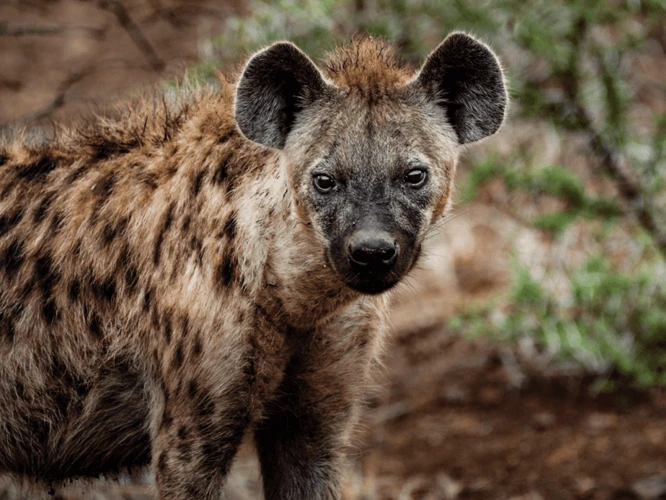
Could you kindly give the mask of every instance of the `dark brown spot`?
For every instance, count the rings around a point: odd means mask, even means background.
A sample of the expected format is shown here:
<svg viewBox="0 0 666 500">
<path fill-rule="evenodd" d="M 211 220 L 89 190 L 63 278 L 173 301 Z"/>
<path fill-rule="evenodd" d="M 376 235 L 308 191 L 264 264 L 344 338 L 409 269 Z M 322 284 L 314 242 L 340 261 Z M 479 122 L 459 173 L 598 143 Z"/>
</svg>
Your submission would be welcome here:
<svg viewBox="0 0 666 500">
<path fill-rule="evenodd" d="M 166 313 L 163 320 L 164 322 L 163 332 L 167 344 L 171 343 L 173 329 L 172 328 L 172 323 L 171 319 L 170 314 Z"/>
<path fill-rule="evenodd" d="M 193 180 L 192 189 L 192 193 L 193 197 L 197 197 L 201 190 L 202 182 L 203 182 L 206 171 L 204 170 L 200 170 L 196 175 Z"/>
<path fill-rule="evenodd" d="M 173 423 L 173 418 L 170 413 L 168 409 L 165 408 L 162 415 L 162 419 L 160 425 L 161 429 L 169 429 Z"/>
<path fill-rule="evenodd" d="M 125 140 L 114 138 L 110 138 L 100 133 L 94 133 L 86 137 L 92 159 L 97 161 L 106 159 L 128 153 L 133 149 L 140 145 L 140 141 L 138 135 Z"/>
<path fill-rule="evenodd" d="M 16 380 L 15 384 L 15 388 L 16 392 L 18 398 L 22 400 L 26 398 L 26 392 L 24 383 L 19 380 Z"/>
<path fill-rule="evenodd" d="M 153 172 L 147 172 L 141 171 L 139 177 L 139 182 L 146 186 L 151 190 L 156 190 L 158 186 L 158 176 Z"/>
<path fill-rule="evenodd" d="M 80 177 L 81 178 L 88 168 L 87 165 L 82 165 L 71 172 L 70 172 L 64 181 L 65 185 L 70 185 L 77 181 Z"/>
<path fill-rule="evenodd" d="M 195 236 L 193 236 L 191 240 L 190 245 L 192 249 L 192 253 L 197 256 L 197 260 L 201 265 L 203 258 L 203 246 L 200 240 Z"/>
<path fill-rule="evenodd" d="M 49 435 L 50 423 L 46 421 L 42 418 L 36 417 L 30 417 L 26 419 L 26 426 L 32 436 L 31 437 L 40 443 L 44 443 L 48 442 Z"/>
<path fill-rule="evenodd" d="M 188 316 L 184 314 L 184 315 L 181 316 L 181 330 L 183 338 L 187 337 L 187 336 L 189 332 L 189 321 Z"/>
<path fill-rule="evenodd" d="M 0 335 L 6 338 L 6 339 L 10 344 L 13 343 L 15 336 L 15 332 L 14 321 L 12 317 L 4 314 L 0 311 Z"/>
<path fill-rule="evenodd" d="M 82 399 L 86 398 L 89 393 L 91 388 L 89 382 L 79 376 L 80 377 L 74 377 L 72 385 L 78 397 Z"/>
<path fill-rule="evenodd" d="M 48 368 L 51 377 L 55 379 L 59 379 L 65 376 L 67 372 L 66 366 L 56 353 L 52 353 L 50 357 Z"/>
<path fill-rule="evenodd" d="M 53 299 L 48 299 L 43 305 L 42 310 L 42 314 L 46 323 L 51 326 L 57 319 L 59 314 L 57 308 Z"/>
<path fill-rule="evenodd" d="M 56 211 L 51 220 L 49 230 L 53 233 L 59 231 L 63 224 L 65 217 L 64 213 L 60 210 Z"/>
<path fill-rule="evenodd" d="M 227 179 L 228 175 L 228 167 L 229 155 L 226 155 L 220 162 L 214 174 L 213 179 L 214 184 L 221 184 Z"/>
<path fill-rule="evenodd" d="M 177 433 L 178 439 L 182 441 L 182 440 L 186 440 L 188 438 L 188 434 L 187 430 L 185 426 L 180 426 Z"/>
<path fill-rule="evenodd" d="M 185 233 L 186 232 L 189 230 L 191 222 L 191 217 L 189 214 L 184 217 L 182 225 L 182 229 Z"/>
<path fill-rule="evenodd" d="M 103 238 L 104 244 L 108 246 L 115 238 L 117 234 L 116 227 L 109 222 L 107 222 L 104 227 L 103 234 Z"/>
<path fill-rule="evenodd" d="M 77 240 L 73 248 L 72 247 L 71 255 L 76 258 L 80 257 L 81 254 L 82 242 L 80 238 L 79 240 Z"/>
<path fill-rule="evenodd" d="M 112 194 L 116 181 L 114 172 L 110 172 L 105 174 L 97 184 L 94 190 L 101 199 L 105 200 Z"/>
<path fill-rule="evenodd" d="M 165 472 L 167 465 L 167 459 L 166 452 L 163 451 L 160 455 L 158 459 L 157 468 L 159 472 L 159 473 L 163 474 Z"/>
<path fill-rule="evenodd" d="M 179 454 L 178 458 L 182 461 L 187 462 L 191 461 L 191 443 L 185 439 L 181 439 L 175 448 L 178 450 Z M 195 496 L 191 498 L 196 498 Z"/>
<path fill-rule="evenodd" d="M 229 178 L 226 184 L 226 190 L 225 190 L 227 195 L 231 195 L 233 192 L 236 186 L 236 179 L 234 178 Z"/>
<path fill-rule="evenodd" d="M 152 326 L 154 329 L 158 329 L 160 325 L 159 317 L 158 313 L 157 308 L 153 308 L 152 310 L 151 317 L 151 322 Z"/>
<path fill-rule="evenodd" d="M 224 230 L 223 231 L 229 242 L 233 241 L 235 237 L 236 233 L 236 213 L 232 212 L 226 222 L 224 226 Z"/>
<path fill-rule="evenodd" d="M 200 336 L 197 333 L 197 335 L 194 342 L 192 352 L 194 358 L 198 358 L 201 355 L 202 351 L 202 344 Z"/>
<path fill-rule="evenodd" d="M 235 132 L 232 128 L 224 134 L 220 136 L 218 140 L 218 144 L 222 144 L 225 143 L 235 136 Z"/>
<path fill-rule="evenodd" d="M 54 269 L 52 259 L 49 253 L 41 256 L 35 261 L 33 277 L 34 283 L 38 285 L 43 294 L 48 297 L 52 295 L 54 286 L 60 281 L 60 274 Z"/>
<path fill-rule="evenodd" d="M 80 282 L 78 279 L 74 279 L 70 284 L 68 291 L 68 295 L 71 302 L 77 302 L 80 296 Z"/>
<path fill-rule="evenodd" d="M 181 437 L 181 431 L 185 429 L 182 426 L 178 432 L 178 436 L 180 440 L 176 446 L 179 455 L 178 456 L 179 459 L 185 462 L 189 462 L 192 457 L 192 447 L 191 443 L 187 439 L 187 434 L 185 434 L 185 437 Z M 195 496 L 191 498 L 196 498 Z"/>
<path fill-rule="evenodd" d="M 250 338 L 250 352 L 247 363 L 244 369 L 245 378 L 249 386 L 255 385 L 256 377 L 256 368 L 255 361 L 256 353 L 258 349 L 255 338 Z"/>
<path fill-rule="evenodd" d="M 127 267 L 125 271 L 125 279 L 126 289 L 129 294 L 131 294 L 135 291 L 138 284 L 138 273 L 136 267 L 130 264 Z"/>
<path fill-rule="evenodd" d="M 93 293 L 98 300 L 102 301 L 111 302 L 115 299 L 116 295 L 116 286 L 114 281 L 112 277 L 110 277 L 105 280 L 101 282 L 93 282 L 91 286 Z"/>
<path fill-rule="evenodd" d="M 95 312 L 91 312 L 89 318 L 88 325 L 90 333 L 93 338 L 97 340 L 102 340 L 103 336 L 102 328 L 99 316 Z"/>
<path fill-rule="evenodd" d="M 165 235 L 171 226 L 173 221 L 174 203 L 171 203 L 167 210 L 163 220 L 161 229 L 156 241 L 154 251 L 153 257 L 153 261 L 156 266 L 160 263 L 161 251 L 163 242 Z"/>
<path fill-rule="evenodd" d="M 22 208 L 21 210 L 20 208 L 11 215 L 4 215 L 0 217 L 0 237 L 6 234 L 18 224 L 22 218 L 23 214 Z"/>
<path fill-rule="evenodd" d="M 61 386 L 57 386 L 51 391 L 51 395 L 54 407 L 58 414 L 62 416 L 66 414 L 67 410 L 71 403 L 72 399 L 72 395 L 68 389 Z"/>
<path fill-rule="evenodd" d="M 200 416 L 208 416 L 213 414 L 215 410 L 215 405 L 211 396 L 208 392 L 203 391 L 199 391 L 196 406 L 197 411 Z"/>
<path fill-rule="evenodd" d="M 178 344 L 175 353 L 174 352 L 173 366 L 175 369 L 179 369 L 182 367 L 184 359 L 182 339 L 181 339 Z"/>
<path fill-rule="evenodd" d="M 54 194 L 50 193 L 43 198 L 38 205 L 33 214 L 33 223 L 38 224 L 42 222 L 45 218 L 46 214 L 49 210 L 53 200 Z"/>
<path fill-rule="evenodd" d="M 217 469 L 226 474 L 230 467 L 233 456 L 241 442 L 244 434 L 245 429 L 249 423 L 249 415 L 246 409 L 234 412 L 229 417 L 229 421 L 233 423 L 224 430 L 225 440 L 210 440 L 204 443 L 202 447 L 202 465 L 207 469 L 213 470 Z"/>
<path fill-rule="evenodd" d="M 218 266 L 216 272 L 216 278 L 217 282 L 221 284 L 225 288 L 229 286 L 232 282 L 235 276 L 235 270 L 236 266 L 234 261 L 232 257 L 226 254 Z"/>
<path fill-rule="evenodd" d="M 195 380 L 190 380 L 190 381 L 188 385 L 188 394 L 190 398 L 194 400 L 198 397 L 198 386 Z"/>
<path fill-rule="evenodd" d="M 33 163 L 24 165 L 19 165 L 17 175 L 18 178 L 30 181 L 36 181 L 41 180 L 57 167 L 56 162 L 51 157 L 46 156 Z"/>
<path fill-rule="evenodd" d="M 178 168 L 177 164 L 170 164 L 166 170 L 167 177 L 172 177 L 177 173 L 178 169 Z"/>
<path fill-rule="evenodd" d="M 147 289 L 144 294 L 143 301 L 143 312 L 145 313 L 149 311 L 151 304 L 152 293 L 151 289 Z"/>
</svg>

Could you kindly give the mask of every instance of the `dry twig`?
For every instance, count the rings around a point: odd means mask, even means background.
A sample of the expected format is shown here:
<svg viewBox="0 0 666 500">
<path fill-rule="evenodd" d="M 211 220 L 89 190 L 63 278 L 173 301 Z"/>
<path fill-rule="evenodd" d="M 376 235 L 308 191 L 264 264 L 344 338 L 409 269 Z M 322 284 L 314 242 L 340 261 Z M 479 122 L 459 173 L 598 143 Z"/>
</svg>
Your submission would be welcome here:
<svg viewBox="0 0 666 500">
<path fill-rule="evenodd" d="M 97 5 L 102 9 L 111 12 L 116 18 L 121 27 L 127 32 L 141 52 L 145 55 L 152 69 L 157 72 L 161 72 L 165 67 L 165 63 L 157 54 L 153 47 L 134 20 L 132 19 L 124 5 L 119 0 L 98 0 Z"/>
<path fill-rule="evenodd" d="M 88 67 L 79 71 L 73 72 L 64 80 L 60 84 L 57 89 L 54 97 L 48 104 L 41 108 L 25 115 L 16 120 L 12 125 L 20 127 L 39 120 L 50 117 L 60 108 L 65 104 L 67 96 L 73 86 L 87 76 L 95 71 L 93 67 Z"/>
<path fill-rule="evenodd" d="M 626 201 L 631 212 L 635 213 L 639 223 L 652 238 L 655 246 L 666 261 L 666 232 L 658 221 L 655 207 L 649 197 L 645 195 L 639 179 L 626 157 L 612 142 L 605 138 L 595 125 L 591 116 L 583 101 L 580 88 L 581 76 L 581 71 L 579 58 L 588 28 L 587 23 L 582 18 L 578 24 L 572 40 L 574 48 L 566 77 L 562 77 L 565 101 L 551 103 L 552 111 L 566 122 L 571 124 L 570 128 L 582 133 L 586 136 L 589 147 L 603 168 L 614 180 L 619 193 Z"/>
<path fill-rule="evenodd" d="M 197 5 L 186 4 L 184 5 L 178 5 L 171 7 L 164 7 L 159 0 L 148 0 L 154 12 L 147 20 L 151 22 L 159 18 L 161 18 L 168 22 L 172 27 L 177 28 L 185 26 L 190 26 L 194 24 L 193 18 L 197 16 L 204 16 L 218 19 L 221 21 L 225 19 L 227 15 L 226 10 Z"/>
<path fill-rule="evenodd" d="M 71 25 L 10 25 L 6 23 L 0 23 L 0 36 L 38 36 L 61 35 L 74 35 L 81 34 L 87 36 L 92 36 L 96 38 L 102 37 L 106 29 L 85 26 Z"/>
</svg>

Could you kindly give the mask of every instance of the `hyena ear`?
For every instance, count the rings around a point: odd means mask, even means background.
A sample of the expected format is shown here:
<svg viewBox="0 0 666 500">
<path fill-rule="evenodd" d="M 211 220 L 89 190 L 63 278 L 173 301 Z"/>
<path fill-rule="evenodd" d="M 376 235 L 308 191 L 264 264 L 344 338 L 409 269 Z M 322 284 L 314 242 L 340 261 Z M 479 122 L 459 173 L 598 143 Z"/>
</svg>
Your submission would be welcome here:
<svg viewBox="0 0 666 500">
<path fill-rule="evenodd" d="M 427 95 L 444 108 L 449 122 L 457 134 L 460 144 L 475 142 L 496 132 L 503 122 L 508 99 L 502 71 L 497 57 L 486 45 L 463 33 L 452 33 L 428 56 L 414 83 L 424 89 Z"/>
<path fill-rule="evenodd" d="M 284 147 L 287 136 L 292 129 L 298 114 L 315 101 L 320 96 L 327 85 L 317 67 L 299 48 L 288 42 L 278 42 L 254 55 L 246 64 L 237 86 L 235 104 L 235 117 L 241 131 L 249 139 L 267 146 L 280 149 Z"/>
</svg>

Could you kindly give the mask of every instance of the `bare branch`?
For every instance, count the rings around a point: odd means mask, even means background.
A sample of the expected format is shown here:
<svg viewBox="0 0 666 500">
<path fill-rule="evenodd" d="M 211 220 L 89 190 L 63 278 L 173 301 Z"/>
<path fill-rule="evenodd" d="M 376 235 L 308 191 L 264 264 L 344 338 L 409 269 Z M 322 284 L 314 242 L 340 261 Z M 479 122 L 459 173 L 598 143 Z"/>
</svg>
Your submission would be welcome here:
<svg viewBox="0 0 666 500">
<path fill-rule="evenodd" d="M 190 26 L 194 24 L 192 18 L 198 16 L 205 16 L 218 19 L 223 21 L 227 16 L 228 12 L 224 10 L 197 5 L 179 5 L 168 8 L 162 6 L 160 0 L 148 0 L 153 10 L 153 14 L 146 21 L 152 22 L 159 18 L 166 20 L 172 27 L 177 28 L 185 26 Z"/>
<path fill-rule="evenodd" d="M 110 12 L 114 14 L 119 24 L 128 34 L 131 37 L 135 44 L 147 59 L 152 69 L 157 72 L 161 72 L 165 68 L 165 63 L 158 55 L 139 27 L 131 17 L 123 4 L 117 0 L 98 0 L 97 5 L 102 9 Z"/>
<path fill-rule="evenodd" d="M 0 23 L 0 36 L 39 36 L 62 35 L 78 35 L 91 36 L 97 38 L 101 37 L 104 33 L 106 29 L 85 26 L 71 25 L 53 25 L 49 26 L 35 25 L 10 25 L 6 23 Z"/>
<path fill-rule="evenodd" d="M 15 91 L 17 91 L 21 89 L 22 85 L 21 81 L 17 79 L 2 77 L 0 75 L 0 87 L 8 88 L 9 89 Z"/>
<path fill-rule="evenodd" d="M 586 136 L 589 147 L 606 172 L 614 179 L 616 187 L 629 206 L 629 210 L 635 214 L 640 225 L 650 234 L 655 246 L 666 261 L 666 233 L 659 222 L 651 199 L 645 195 L 640 180 L 624 154 L 597 129 L 590 113 L 585 105 L 581 94 L 580 83 L 582 78 L 579 58 L 588 28 L 586 21 L 580 18 L 573 33 L 571 41 L 573 48 L 565 73 L 559 75 L 564 91 L 564 101 L 550 101 L 549 110 L 562 121 L 567 128 L 581 133 Z"/>
<path fill-rule="evenodd" d="M 604 168 L 614 179 L 619 192 L 628 203 L 630 210 L 634 212 L 640 224 L 651 236 L 655 245 L 665 260 L 666 258 L 666 232 L 658 221 L 652 201 L 644 195 L 642 187 L 633 169 L 624 155 L 612 147 L 595 128 L 588 112 L 580 103 L 574 103 L 576 115 L 583 131 L 586 135 L 590 147 Z"/>
<path fill-rule="evenodd" d="M 68 94 L 73 86 L 87 76 L 95 71 L 93 67 L 89 67 L 72 73 L 64 80 L 60 84 L 57 89 L 54 97 L 48 104 L 37 110 L 27 114 L 16 120 L 12 125 L 18 127 L 24 126 L 36 121 L 51 117 L 53 113 L 64 105 Z"/>
<path fill-rule="evenodd" d="M 650 234 L 656 248 L 666 261 L 666 232 L 658 221 L 657 212 L 651 199 L 645 195 L 640 179 L 624 154 L 620 151 L 597 130 L 588 110 L 580 101 L 577 94 L 573 94 L 577 97 L 575 101 L 568 100 L 564 102 L 550 102 L 549 108 L 551 112 L 565 123 L 569 124 L 568 128 L 583 134 L 587 140 L 588 146 L 603 168 L 614 180 L 619 193 L 627 203 L 630 211 L 635 214 L 640 225 Z"/>
</svg>

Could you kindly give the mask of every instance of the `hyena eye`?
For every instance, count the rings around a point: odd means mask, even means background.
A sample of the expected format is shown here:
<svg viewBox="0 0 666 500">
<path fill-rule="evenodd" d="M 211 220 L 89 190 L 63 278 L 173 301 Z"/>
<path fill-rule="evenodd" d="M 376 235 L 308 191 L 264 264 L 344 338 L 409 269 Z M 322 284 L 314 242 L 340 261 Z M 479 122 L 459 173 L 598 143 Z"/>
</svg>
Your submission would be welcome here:
<svg viewBox="0 0 666 500">
<path fill-rule="evenodd" d="M 412 169 L 406 173 L 404 177 L 404 181 L 411 187 L 415 188 L 419 188 L 423 186 L 427 179 L 427 171 L 420 169 Z"/>
<path fill-rule="evenodd" d="M 316 188 L 322 193 L 326 193 L 331 191 L 336 186 L 336 182 L 331 176 L 324 174 L 316 174 L 313 178 L 313 182 Z"/>
</svg>

